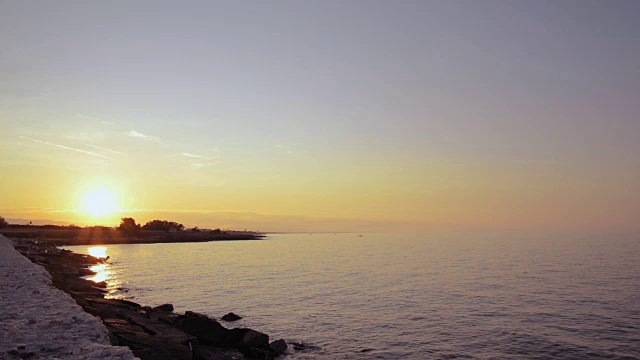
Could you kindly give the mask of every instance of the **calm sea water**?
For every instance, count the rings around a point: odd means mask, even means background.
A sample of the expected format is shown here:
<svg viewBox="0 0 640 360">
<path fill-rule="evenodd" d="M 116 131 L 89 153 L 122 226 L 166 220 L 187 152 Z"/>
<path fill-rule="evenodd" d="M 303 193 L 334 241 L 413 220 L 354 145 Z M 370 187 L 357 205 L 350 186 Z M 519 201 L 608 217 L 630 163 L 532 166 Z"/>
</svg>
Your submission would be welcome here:
<svg viewBox="0 0 640 360">
<path fill-rule="evenodd" d="M 386 235 L 306 234 L 302 235 L 270 235 L 267 240 L 184 244 L 112 245 L 101 248 L 74 247 L 74 251 L 106 253 L 113 261 L 99 276 L 107 279 L 114 291 L 113 296 L 126 296 L 151 306 L 169 302 L 179 311 L 192 310 L 219 317 L 230 311 L 246 317 L 233 326 L 247 326 L 278 338 L 315 345 L 319 350 L 293 353 L 287 358 L 298 359 L 640 359 L 640 239 L 631 237 L 569 239 L 561 237 L 441 237 Z M 114 289 L 123 286 L 128 292 Z"/>
</svg>

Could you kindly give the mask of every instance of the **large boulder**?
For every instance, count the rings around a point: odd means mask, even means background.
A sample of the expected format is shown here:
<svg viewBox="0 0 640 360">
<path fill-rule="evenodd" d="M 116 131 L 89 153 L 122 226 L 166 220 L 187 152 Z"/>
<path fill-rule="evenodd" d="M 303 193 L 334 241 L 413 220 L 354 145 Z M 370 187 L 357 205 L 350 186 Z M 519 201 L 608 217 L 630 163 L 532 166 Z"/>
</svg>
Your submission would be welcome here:
<svg viewBox="0 0 640 360">
<path fill-rule="evenodd" d="M 282 339 L 278 339 L 270 343 L 270 348 L 275 354 L 280 355 L 284 354 L 286 351 L 288 347 L 286 342 Z"/>
<path fill-rule="evenodd" d="M 181 330 L 198 338 L 201 344 L 213 346 L 224 346 L 226 341 L 225 341 L 229 334 L 229 330 L 223 327 L 221 324 L 214 320 L 203 316 L 182 316 L 174 321 L 173 326 Z"/>
<path fill-rule="evenodd" d="M 215 347 L 199 345 L 193 345 L 193 360 L 243 360 L 245 359 L 244 355 L 236 350 L 222 349 Z"/>
<path fill-rule="evenodd" d="M 243 348 L 241 351 L 244 356 L 248 359 L 259 360 L 274 360 L 275 356 L 271 351 L 260 348 Z"/>
<path fill-rule="evenodd" d="M 168 312 L 172 312 L 174 310 L 174 306 L 171 304 L 164 304 L 157 306 L 152 309 L 155 310 L 159 310 Z"/>
<path fill-rule="evenodd" d="M 221 319 L 225 321 L 231 322 L 236 321 L 242 319 L 242 317 L 232 312 L 230 312 L 222 317 Z"/>
<path fill-rule="evenodd" d="M 228 330 L 228 335 L 226 339 L 226 346 L 238 348 L 258 348 L 269 349 L 269 335 L 251 329 L 245 328 L 236 328 L 234 329 Z"/>
<path fill-rule="evenodd" d="M 135 356 L 143 360 L 192 360 L 192 352 L 190 348 L 177 342 L 169 341 L 165 338 L 157 336 L 153 336 L 145 332 L 117 332 L 116 335 L 120 345 L 128 346 L 132 351 Z"/>
</svg>

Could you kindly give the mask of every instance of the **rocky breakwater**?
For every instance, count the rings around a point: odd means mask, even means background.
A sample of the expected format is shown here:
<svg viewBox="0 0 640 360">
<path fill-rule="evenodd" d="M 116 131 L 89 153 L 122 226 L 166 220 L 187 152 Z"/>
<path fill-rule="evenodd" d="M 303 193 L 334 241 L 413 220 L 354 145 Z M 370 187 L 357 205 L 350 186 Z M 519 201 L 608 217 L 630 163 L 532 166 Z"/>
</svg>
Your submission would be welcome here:
<svg viewBox="0 0 640 360">
<path fill-rule="evenodd" d="M 174 313 L 172 304 L 166 304 L 153 308 L 125 300 L 104 298 L 106 284 L 93 282 L 80 277 L 94 273 L 87 267 L 99 264 L 103 260 L 27 240 L 15 241 L 15 247 L 28 258 L 48 270 L 52 277 L 54 286 L 66 292 L 88 313 L 101 318 L 108 331 L 110 340 L 113 345 L 128 346 L 136 356 L 143 360 L 192 360 L 231 360 L 248 358 L 253 359 L 273 359 L 290 351 L 307 351 L 303 344 L 293 344 L 289 347 L 283 339 L 270 342 L 268 335 L 248 328 L 226 328 L 216 320 L 202 314 L 188 311 L 183 314 Z M 236 316 L 225 316 L 228 320 Z"/>
<path fill-rule="evenodd" d="M 9 241 L 0 234 L 0 359 L 46 359 L 85 360 L 131 360 L 136 359 L 129 348 L 111 346 L 107 330 L 100 320 L 83 311 L 70 296 L 52 286 L 52 276 L 43 268 L 35 265 L 15 250 Z"/>
</svg>

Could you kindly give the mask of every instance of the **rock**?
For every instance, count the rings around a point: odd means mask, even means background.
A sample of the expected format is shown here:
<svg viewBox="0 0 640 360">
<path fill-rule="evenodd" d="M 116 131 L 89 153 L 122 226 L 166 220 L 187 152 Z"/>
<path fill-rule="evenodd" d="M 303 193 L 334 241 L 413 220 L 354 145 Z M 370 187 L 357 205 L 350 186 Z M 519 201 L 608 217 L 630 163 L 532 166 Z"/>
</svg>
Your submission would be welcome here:
<svg viewBox="0 0 640 360">
<path fill-rule="evenodd" d="M 92 298 L 87 298 L 85 299 L 89 304 L 90 306 L 83 307 L 85 311 L 93 315 L 99 316 L 102 318 L 117 318 L 124 319 L 139 313 L 139 308 L 130 304 L 132 303 L 124 300 Z"/>
<path fill-rule="evenodd" d="M 102 289 L 106 289 L 108 285 L 105 281 L 101 281 L 103 282 L 96 282 L 92 285 L 95 287 L 102 288 Z"/>
<path fill-rule="evenodd" d="M 216 321 L 207 317 L 201 316 L 182 316 L 175 320 L 173 324 L 176 328 L 181 330 L 198 338 L 198 339 L 203 345 L 220 346 L 224 345 L 229 331 Z"/>
<path fill-rule="evenodd" d="M 204 314 L 191 311 L 186 311 L 184 316 L 187 317 L 199 317 L 209 319 L 209 317 L 208 316 Z"/>
<path fill-rule="evenodd" d="M 259 348 L 255 348 L 251 347 L 253 348 L 246 348 L 242 350 L 242 354 L 247 358 L 249 359 L 264 360 L 272 360 L 274 359 L 274 355 L 269 351 L 264 349 Z"/>
<path fill-rule="evenodd" d="M 245 359 L 243 354 L 235 350 L 221 349 L 216 347 L 199 345 L 193 345 L 193 360 L 241 360 Z"/>
<path fill-rule="evenodd" d="M 271 350 L 278 355 L 281 355 L 285 353 L 287 349 L 287 344 L 284 339 L 279 339 L 270 343 L 270 346 L 269 344 Z"/>
<path fill-rule="evenodd" d="M 103 322 L 105 325 L 128 325 L 130 324 L 127 320 L 115 318 L 105 318 L 104 317 Z"/>
<path fill-rule="evenodd" d="M 315 346 L 311 345 L 302 343 L 303 342 L 296 343 L 298 342 L 291 342 L 290 344 L 294 350 L 300 351 L 311 350 L 319 350 L 322 348 Z"/>
<path fill-rule="evenodd" d="M 221 318 L 222 320 L 230 322 L 235 321 L 242 319 L 242 317 L 232 312 L 229 313 L 225 315 Z"/>
<path fill-rule="evenodd" d="M 172 312 L 160 311 L 152 311 L 147 313 L 148 318 L 152 320 L 156 320 L 162 322 L 166 324 L 173 325 L 174 322 L 180 317 L 179 315 Z"/>
<path fill-rule="evenodd" d="M 228 335 L 225 341 L 226 346 L 238 348 L 253 348 L 251 347 L 269 349 L 269 335 L 251 329 L 245 328 L 236 328 L 234 329 L 228 330 Z"/>
<path fill-rule="evenodd" d="M 190 348 L 177 342 L 171 341 L 166 338 L 159 336 L 153 336 L 145 332 L 124 332 L 116 334 L 120 344 L 128 346 L 133 352 L 133 354 L 143 360 L 192 360 L 192 352 Z"/>
<path fill-rule="evenodd" d="M 168 312 L 172 312 L 174 309 L 173 305 L 171 304 L 164 304 L 157 306 L 152 309 L 155 310 L 159 310 Z"/>
<path fill-rule="evenodd" d="M 127 318 L 128 321 L 143 328 L 145 332 L 154 335 L 176 342 L 186 346 L 197 338 L 193 335 L 189 334 L 163 322 L 155 321 L 138 314 L 134 314 Z"/>
</svg>

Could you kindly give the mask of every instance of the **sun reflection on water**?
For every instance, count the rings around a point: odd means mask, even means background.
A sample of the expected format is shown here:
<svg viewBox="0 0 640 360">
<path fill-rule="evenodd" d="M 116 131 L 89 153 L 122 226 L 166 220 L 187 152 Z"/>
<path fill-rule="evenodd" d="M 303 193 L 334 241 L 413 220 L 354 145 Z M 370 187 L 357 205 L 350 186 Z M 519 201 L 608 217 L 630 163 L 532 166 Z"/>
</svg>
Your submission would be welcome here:
<svg viewBox="0 0 640 360">
<path fill-rule="evenodd" d="M 102 259 L 107 257 L 107 248 L 102 246 L 92 246 L 94 247 L 89 247 L 87 251 L 88 251 L 89 255 L 94 256 L 92 257 L 100 258 Z"/>
<path fill-rule="evenodd" d="M 116 298 L 114 299 L 127 298 L 122 292 L 121 283 L 116 277 L 116 274 L 113 270 L 107 255 L 107 247 L 101 246 L 93 246 L 88 248 L 87 249 L 87 253 L 92 256 L 104 260 L 105 262 L 91 266 L 89 269 L 95 272 L 95 275 L 87 277 L 86 279 L 97 283 L 102 282 L 106 282 L 107 284 L 105 298 Z"/>
<path fill-rule="evenodd" d="M 96 282 L 101 282 L 106 281 L 109 287 L 110 281 L 107 280 L 112 280 L 112 278 L 113 272 L 109 270 L 109 268 L 108 264 L 99 264 L 101 265 L 97 265 L 90 267 L 90 271 L 91 270 L 97 273 L 93 276 L 87 279 Z"/>
</svg>

